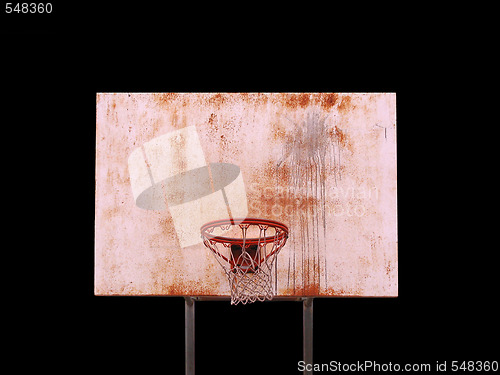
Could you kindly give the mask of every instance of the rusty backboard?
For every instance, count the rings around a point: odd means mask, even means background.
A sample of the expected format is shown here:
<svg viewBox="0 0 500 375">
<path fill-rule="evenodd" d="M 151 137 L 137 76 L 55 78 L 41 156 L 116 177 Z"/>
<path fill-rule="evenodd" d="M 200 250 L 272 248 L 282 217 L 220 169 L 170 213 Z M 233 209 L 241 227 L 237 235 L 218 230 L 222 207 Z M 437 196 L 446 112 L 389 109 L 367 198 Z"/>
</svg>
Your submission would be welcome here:
<svg viewBox="0 0 500 375">
<path fill-rule="evenodd" d="M 98 93 L 96 99 L 95 244 L 95 295 L 230 296 L 229 284 L 215 257 L 202 243 L 199 229 L 206 221 L 236 217 L 255 217 L 280 221 L 289 227 L 289 239 L 277 258 L 276 295 L 280 297 L 311 296 L 398 296 L 396 136 L 396 95 L 392 93 L 140 93 Z"/>
</svg>

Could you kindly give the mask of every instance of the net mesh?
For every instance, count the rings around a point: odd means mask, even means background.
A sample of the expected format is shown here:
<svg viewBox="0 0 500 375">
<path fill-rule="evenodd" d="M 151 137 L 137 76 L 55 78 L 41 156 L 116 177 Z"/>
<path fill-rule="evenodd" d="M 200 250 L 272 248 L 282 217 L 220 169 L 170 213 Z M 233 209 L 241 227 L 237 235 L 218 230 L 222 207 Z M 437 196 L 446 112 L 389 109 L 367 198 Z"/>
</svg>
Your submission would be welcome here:
<svg viewBox="0 0 500 375">
<path fill-rule="evenodd" d="M 288 228 L 283 224 L 273 221 L 261 219 L 235 219 L 231 220 L 222 220 L 206 224 L 201 231 L 204 244 L 209 248 L 224 271 L 228 278 L 231 294 L 231 304 L 244 304 L 258 301 L 271 300 L 276 292 L 276 259 L 279 252 L 286 242 L 288 235 Z"/>
</svg>

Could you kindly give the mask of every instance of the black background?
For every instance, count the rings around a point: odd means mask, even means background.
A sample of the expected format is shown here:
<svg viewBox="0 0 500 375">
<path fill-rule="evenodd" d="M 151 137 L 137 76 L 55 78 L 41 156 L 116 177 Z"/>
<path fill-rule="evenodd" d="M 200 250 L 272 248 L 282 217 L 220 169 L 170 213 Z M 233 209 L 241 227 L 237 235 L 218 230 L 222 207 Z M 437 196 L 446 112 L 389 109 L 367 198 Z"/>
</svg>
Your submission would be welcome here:
<svg viewBox="0 0 500 375">
<path fill-rule="evenodd" d="M 187 4 L 183 7 L 141 3 L 128 6 L 119 3 L 71 4 L 55 2 L 51 16 L 2 17 L 3 110 L 11 119 L 4 128 L 4 144 L 19 147 L 8 158 L 4 173 L 14 182 L 8 199 L 22 215 L 15 225 L 24 229 L 16 238 L 16 263 L 14 284 L 7 288 L 16 295 L 10 308 L 13 318 L 22 320 L 21 352 L 39 353 L 38 364 L 48 369 L 67 369 L 64 360 L 69 360 L 72 368 L 115 372 L 124 370 L 176 374 L 184 372 L 184 299 L 171 297 L 97 297 L 93 295 L 94 229 L 95 93 L 110 91 L 264 91 L 393 92 L 397 93 L 399 289 L 398 298 L 335 298 L 314 300 L 314 363 L 375 360 L 384 363 L 432 363 L 438 360 L 492 360 L 498 333 L 494 262 L 485 258 L 484 247 L 478 239 L 467 240 L 474 230 L 450 223 L 457 205 L 448 201 L 451 194 L 462 194 L 461 190 L 447 188 L 449 157 L 440 133 L 452 134 L 443 121 L 436 125 L 434 112 L 444 106 L 447 86 L 443 78 L 443 66 L 434 54 L 428 54 L 429 42 L 401 9 L 302 8 L 289 5 L 274 9 L 259 4 L 243 4 L 241 9 L 218 8 L 211 4 Z M 302 304 L 298 302 L 268 302 L 236 307 L 220 302 L 196 302 L 196 374 L 276 373 L 294 374 L 302 357 Z M 21 183 L 26 176 L 21 157 L 30 157 L 30 183 Z M 461 175 L 452 175 L 451 181 L 461 186 Z M 256 319 L 266 322 L 261 328 L 251 323 Z M 460 216 L 465 220 L 477 220 L 477 216 Z"/>
</svg>

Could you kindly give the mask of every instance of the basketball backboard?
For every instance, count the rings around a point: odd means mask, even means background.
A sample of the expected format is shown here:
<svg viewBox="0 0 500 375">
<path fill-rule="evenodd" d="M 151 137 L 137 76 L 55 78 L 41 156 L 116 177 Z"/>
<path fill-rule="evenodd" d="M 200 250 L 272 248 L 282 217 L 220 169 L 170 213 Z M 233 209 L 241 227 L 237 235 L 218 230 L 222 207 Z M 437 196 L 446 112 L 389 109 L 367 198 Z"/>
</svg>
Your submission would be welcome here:
<svg viewBox="0 0 500 375">
<path fill-rule="evenodd" d="M 289 227 L 288 239 L 276 259 L 275 295 L 279 297 L 398 296 L 396 134 L 396 95 L 392 93 L 137 93 L 98 93 L 96 99 L 95 245 L 95 295 L 230 296 L 230 289 L 227 278 L 214 256 L 203 243 L 199 228 L 208 221 L 240 217 L 260 218 L 279 221 Z"/>
</svg>

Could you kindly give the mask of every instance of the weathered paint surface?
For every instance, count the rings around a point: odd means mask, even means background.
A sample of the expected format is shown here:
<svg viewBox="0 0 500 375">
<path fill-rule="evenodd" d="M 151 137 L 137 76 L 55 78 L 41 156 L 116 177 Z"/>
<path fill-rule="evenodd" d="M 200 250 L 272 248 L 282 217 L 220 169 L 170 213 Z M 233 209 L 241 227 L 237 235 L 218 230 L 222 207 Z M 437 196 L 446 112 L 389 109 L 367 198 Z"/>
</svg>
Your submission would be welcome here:
<svg viewBox="0 0 500 375">
<path fill-rule="evenodd" d="M 224 200 L 246 191 L 245 211 L 249 216 L 277 220 L 289 226 L 290 237 L 278 257 L 278 296 L 394 296 L 398 295 L 396 160 L 396 94 L 303 93 L 243 94 L 214 93 L 126 94 L 98 94 L 96 100 L 95 287 L 96 295 L 191 295 L 196 296 L 229 295 L 229 285 L 218 263 L 202 242 L 183 247 L 178 225 L 174 223 L 176 212 L 188 215 L 192 202 L 181 209 L 173 207 L 166 183 L 161 192 L 163 200 L 158 206 L 143 206 L 136 202 L 142 187 L 148 188 L 161 170 L 179 171 L 210 163 L 229 163 L 240 168 L 237 187 L 224 193 Z M 184 132 L 196 128 L 187 139 L 193 144 L 186 155 L 176 149 L 169 156 L 170 164 L 157 157 L 166 166 L 151 168 L 155 161 L 150 145 L 175 131 Z"/>
</svg>

